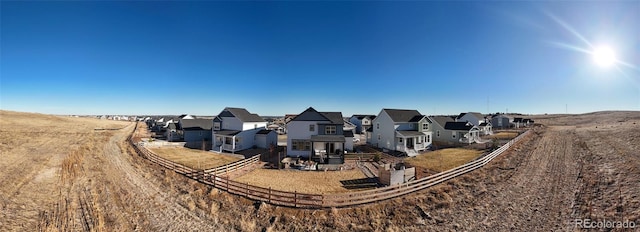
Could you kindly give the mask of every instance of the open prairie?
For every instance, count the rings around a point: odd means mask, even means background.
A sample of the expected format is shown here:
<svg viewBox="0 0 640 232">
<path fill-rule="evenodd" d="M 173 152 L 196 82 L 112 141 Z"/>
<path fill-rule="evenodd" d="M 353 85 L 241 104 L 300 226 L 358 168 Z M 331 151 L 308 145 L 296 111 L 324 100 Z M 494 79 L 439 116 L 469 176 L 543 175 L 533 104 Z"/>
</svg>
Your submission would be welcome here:
<svg viewBox="0 0 640 232">
<path fill-rule="evenodd" d="M 268 205 L 216 190 L 155 165 L 136 155 L 124 140 L 133 131 L 133 124 L 93 119 L 71 118 L 0 111 L 0 170 L 0 231 L 30 231 L 35 230 L 62 231 L 133 231 L 189 231 L 193 230 L 222 231 L 343 231 L 347 230 L 374 231 L 488 231 L 523 230 L 528 231 L 575 230 L 574 219 L 583 219 L 640 222 L 640 112 L 601 112 L 578 115 L 549 115 L 531 116 L 541 125 L 515 146 L 495 159 L 485 167 L 423 191 L 380 203 L 348 208 L 319 210 L 302 210 Z M 96 131 L 94 128 L 123 128 L 119 130 Z"/>
</svg>

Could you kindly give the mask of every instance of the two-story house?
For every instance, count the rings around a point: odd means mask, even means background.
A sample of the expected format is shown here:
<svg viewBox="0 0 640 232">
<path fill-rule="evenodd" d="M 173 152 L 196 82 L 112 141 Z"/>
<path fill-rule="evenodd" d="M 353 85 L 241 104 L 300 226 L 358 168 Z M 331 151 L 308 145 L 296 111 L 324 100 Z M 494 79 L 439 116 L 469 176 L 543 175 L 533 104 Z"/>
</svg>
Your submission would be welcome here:
<svg viewBox="0 0 640 232">
<path fill-rule="evenodd" d="M 257 114 L 253 114 L 242 108 L 237 108 L 227 107 L 214 118 L 212 127 L 213 151 L 226 151 L 233 152 L 253 148 L 253 147 L 266 148 L 271 144 L 277 145 L 277 136 L 275 131 L 267 130 L 267 122 Z M 255 137 L 258 134 L 265 139 Z"/>
<path fill-rule="evenodd" d="M 362 134 L 366 132 L 371 127 L 373 119 L 375 119 L 376 115 L 359 115 L 355 114 L 351 117 L 350 117 L 349 121 L 356 126 L 355 131 L 358 134 Z"/>
<path fill-rule="evenodd" d="M 210 149 L 212 137 L 212 125 L 213 123 L 211 119 L 197 119 L 192 117 L 192 119 L 184 118 L 180 119 L 179 122 L 180 132 L 183 139 L 186 143 L 185 144 L 186 147 L 201 149 Z"/>
<path fill-rule="evenodd" d="M 422 114 L 416 110 L 392 109 L 382 109 L 372 123 L 372 132 L 369 144 L 381 148 L 403 152 L 410 156 L 416 156 L 417 152 L 426 150 L 430 147 L 432 140 L 432 134 L 430 126 L 432 122 L 427 116 Z"/>
<path fill-rule="evenodd" d="M 353 150 L 353 131 L 344 131 L 344 120 L 341 112 L 317 112 L 314 108 L 310 107 L 290 120 L 287 124 L 287 155 L 291 157 L 305 157 L 320 163 L 335 164 L 340 164 L 344 162 L 344 151 L 349 151 Z"/>
<path fill-rule="evenodd" d="M 432 122 L 432 130 L 434 134 L 433 140 L 436 145 L 440 146 L 442 145 L 447 146 L 456 145 L 462 143 L 472 143 L 479 139 L 479 128 L 475 126 L 470 122 L 456 122 L 456 118 L 448 116 L 431 116 Z"/>
</svg>

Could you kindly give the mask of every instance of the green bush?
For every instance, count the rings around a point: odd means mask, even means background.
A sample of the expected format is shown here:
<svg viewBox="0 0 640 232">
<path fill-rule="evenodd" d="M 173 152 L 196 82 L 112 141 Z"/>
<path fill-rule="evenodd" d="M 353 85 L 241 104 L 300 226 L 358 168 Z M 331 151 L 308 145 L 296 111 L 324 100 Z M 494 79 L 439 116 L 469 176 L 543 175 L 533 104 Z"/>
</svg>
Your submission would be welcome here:
<svg viewBox="0 0 640 232">
<path fill-rule="evenodd" d="M 378 153 L 376 153 L 373 158 L 374 163 L 375 162 L 379 162 L 381 158 L 381 155 Z"/>
</svg>

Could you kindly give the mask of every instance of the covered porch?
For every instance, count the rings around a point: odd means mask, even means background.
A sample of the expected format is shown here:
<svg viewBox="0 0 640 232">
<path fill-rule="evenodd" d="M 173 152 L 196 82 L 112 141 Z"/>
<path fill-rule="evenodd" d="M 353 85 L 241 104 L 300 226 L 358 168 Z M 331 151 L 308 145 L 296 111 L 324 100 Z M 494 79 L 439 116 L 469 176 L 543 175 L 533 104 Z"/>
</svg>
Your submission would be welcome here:
<svg viewBox="0 0 640 232">
<path fill-rule="evenodd" d="M 241 132 L 239 131 L 225 130 L 223 131 L 217 131 L 213 135 L 213 142 L 214 140 L 213 150 L 221 152 L 224 151 L 234 152 L 238 150 L 242 150 L 242 146 L 240 143 L 240 139 L 237 135 Z"/>
<path fill-rule="evenodd" d="M 311 138 L 311 160 L 323 164 L 340 164 L 344 163 L 345 138 L 344 135 L 312 135 Z"/>
<path fill-rule="evenodd" d="M 464 143 L 468 143 L 470 144 L 475 142 L 476 143 L 483 143 L 480 139 L 480 130 L 477 126 L 473 126 L 470 130 L 464 132 L 460 132 L 465 134 L 460 137 L 459 142 Z"/>
<path fill-rule="evenodd" d="M 396 138 L 397 142 L 396 149 L 398 151 L 406 152 L 413 151 L 422 151 L 428 148 L 430 144 L 430 136 L 422 132 L 416 131 L 396 131 Z"/>
</svg>

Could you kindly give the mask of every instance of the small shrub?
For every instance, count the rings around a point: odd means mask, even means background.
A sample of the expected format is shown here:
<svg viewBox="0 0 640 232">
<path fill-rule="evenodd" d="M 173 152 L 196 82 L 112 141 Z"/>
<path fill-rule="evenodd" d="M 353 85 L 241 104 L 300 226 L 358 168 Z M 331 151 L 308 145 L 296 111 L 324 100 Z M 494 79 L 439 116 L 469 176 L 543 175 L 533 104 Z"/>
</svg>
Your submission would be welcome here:
<svg viewBox="0 0 640 232">
<path fill-rule="evenodd" d="M 375 162 L 379 162 L 381 158 L 380 153 L 376 153 L 373 158 L 374 163 Z"/>
</svg>

